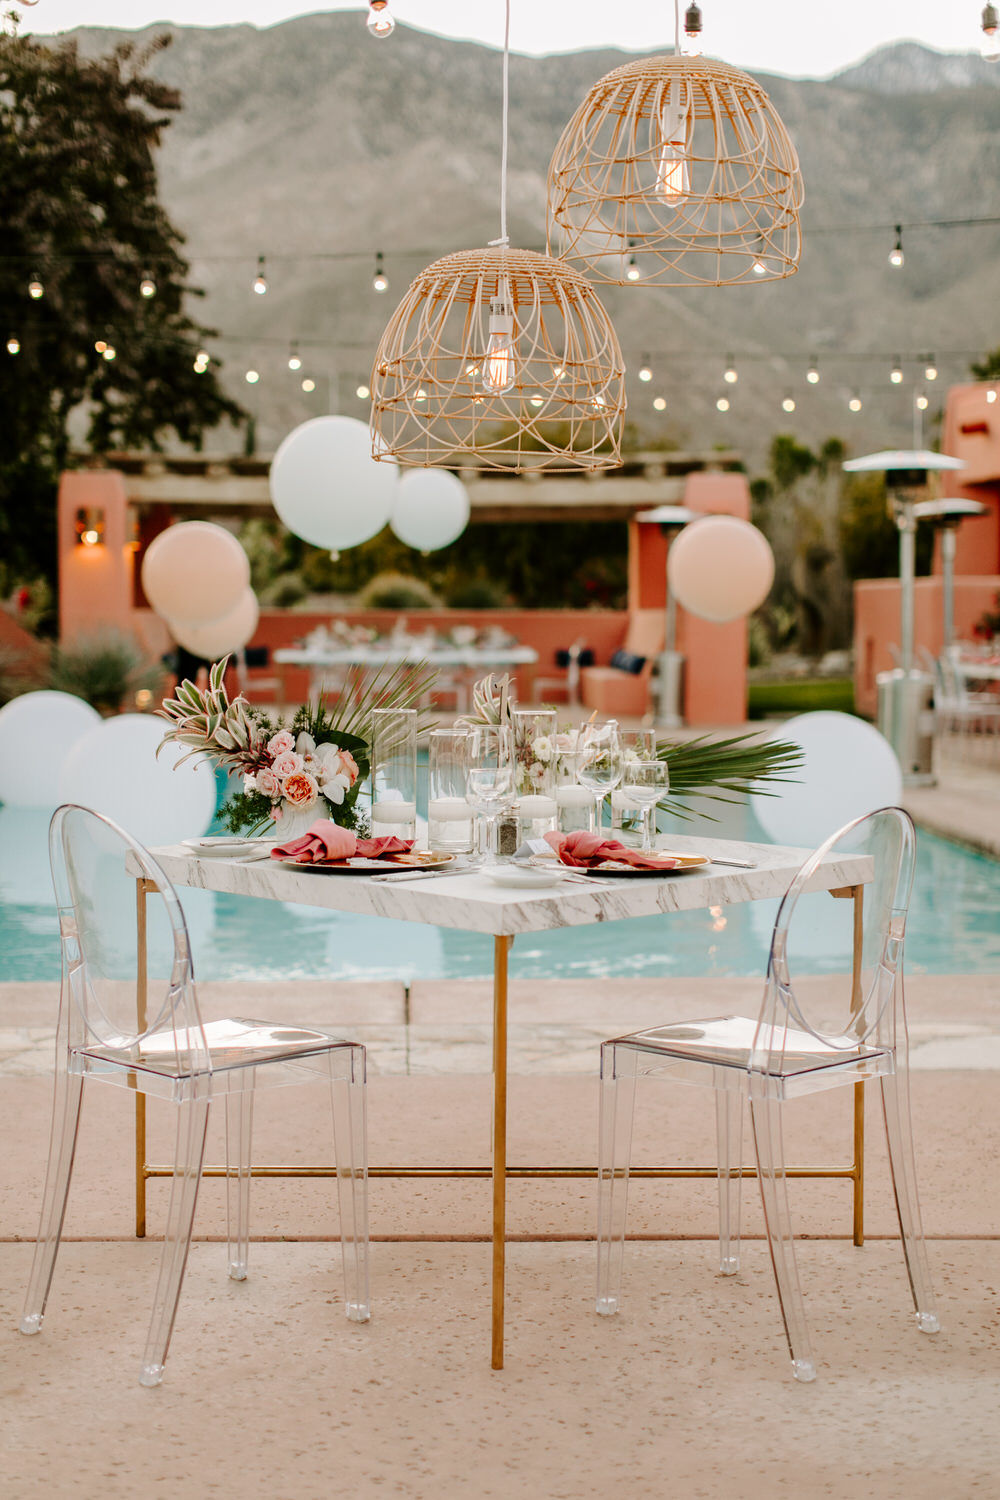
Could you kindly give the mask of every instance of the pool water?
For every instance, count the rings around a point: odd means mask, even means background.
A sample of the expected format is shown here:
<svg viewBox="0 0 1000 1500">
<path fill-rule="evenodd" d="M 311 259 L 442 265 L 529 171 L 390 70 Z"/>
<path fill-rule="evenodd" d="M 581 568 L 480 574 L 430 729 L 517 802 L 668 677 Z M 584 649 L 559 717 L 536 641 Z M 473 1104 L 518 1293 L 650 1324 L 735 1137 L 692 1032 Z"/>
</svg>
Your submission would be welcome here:
<svg viewBox="0 0 1000 1500">
<path fill-rule="evenodd" d="M 195 890 L 180 891 L 191 931 L 196 973 L 200 980 L 291 980 L 324 978 L 390 980 L 486 977 L 492 972 L 492 940 L 487 936 Z M 615 942 L 604 924 L 519 937 L 512 947 L 511 974 L 520 978 L 567 978 L 764 975 L 776 900 L 614 923 Z M 923 832 L 918 835 L 918 866 L 906 944 L 907 966 L 910 973 L 1000 973 L 1000 863 Z M 59 977 L 58 935 L 47 863 L 47 813 L 0 807 L 0 981 L 52 980 Z M 721 822 L 672 823 L 673 831 L 766 841 L 749 805 L 725 809 Z M 822 973 L 828 962 L 819 947 L 796 967 Z"/>
</svg>

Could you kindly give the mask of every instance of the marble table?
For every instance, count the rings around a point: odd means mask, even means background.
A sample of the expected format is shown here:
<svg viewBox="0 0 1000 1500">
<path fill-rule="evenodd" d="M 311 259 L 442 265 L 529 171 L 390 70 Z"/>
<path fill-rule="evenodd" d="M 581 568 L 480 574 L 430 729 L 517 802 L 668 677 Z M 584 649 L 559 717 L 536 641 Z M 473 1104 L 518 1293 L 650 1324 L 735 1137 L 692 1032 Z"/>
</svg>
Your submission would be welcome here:
<svg viewBox="0 0 1000 1500">
<path fill-rule="evenodd" d="M 610 878 L 531 891 L 496 887 L 475 870 L 385 884 L 369 877 L 323 874 L 267 861 L 245 864 L 230 860 L 197 858 L 182 846 L 153 849 L 153 855 L 173 884 L 489 934 L 494 938 L 493 1031 L 493 1152 L 489 1168 L 373 1168 L 373 1175 L 491 1175 L 493 1183 L 492 1272 L 492 1368 L 503 1368 L 505 1261 L 506 1182 L 509 1176 L 597 1176 L 595 1167 L 507 1167 L 507 1002 L 509 950 L 517 935 L 778 897 L 784 893 L 809 850 L 671 834 L 670 848 L 752 863 L 753 868 L 732 868 L 719 863 L 658 877 Z M 870 877 L 870 860 L 841 853 L 823 859 L 809 887 L 859 901 L 864 884 Z M 789 1168 L 789 1175 L 838 1176 L 853 1178 L 855 1242 L 862 1238 L 863 1122 L 855 1095 L 855 1161 L 847 1168 Z M 137 1226 L 144 1221 L 145 1178 L 165 1173 L 144 1163 L 144 1142 L 137 1146 Z M 715 1175 L 709 1168 L 635 1168 L 635 1176 Z M 268 1175 L 323 1175 L 333 1168 L 268 1169 Z M 139 878 L 140 934 L 144 931 L 143 906 L 145 881 Z"/>
</svg>

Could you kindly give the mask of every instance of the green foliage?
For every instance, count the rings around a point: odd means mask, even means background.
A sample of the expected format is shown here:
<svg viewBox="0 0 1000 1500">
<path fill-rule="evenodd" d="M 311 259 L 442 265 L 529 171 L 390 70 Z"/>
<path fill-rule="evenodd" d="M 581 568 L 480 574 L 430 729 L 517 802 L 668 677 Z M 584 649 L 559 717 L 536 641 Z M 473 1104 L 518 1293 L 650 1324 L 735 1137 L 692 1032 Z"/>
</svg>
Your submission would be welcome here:
<svg viewBox="0 0 1000 1500">
<path fill-rule="evenodd" d="M 300 573 L 288 572 L 280 575 L 276 578 L 261 591 L 259 597 L 262 604 L 284 609 L 293 607 L 308 596 L 308 588 Z"/>
<path fill-rule="evenodd" d="M 448 590 L 445 601 L 449 608 L 466 609 L 494 609 L 503 607 L 508 601 L 503 589 L 494 581 L 485 577 L 462 579 Z"/>
<path fill-rule="evenodd" d="M 795 779 L 790 773 L 801 768 L 803 756 L 800 747 L 794 743 L 743 735 L 717 741 L 706 735 L 693 740 L 658 743 L 658 756 L 668 762 L 670 775 L 670 795 L 659 804 L 661 809 L 683 818 L 693 816 L 685 799 L 693 794 L 726 803 L 739 801 L 751 792 L 757 795 L 775 795 L 768 787 Z"/>
<path fill-rule="evenodd" d="M 44 686 L 44 676 L 27 661 L 23 655 L 0 645 L 0 707 L 21 694 Z"/>
<path fill-rule="evenodd" d="M 749 718 L 754 720 L 774 716 L 790 717 L 802 713 L 824 710 L 853 714 L 855 710 L 854 685 L 851 678 L 824 678 L 820 679 L 802 679 L 773 683 L 751 683 L 749 690 Z"/>
<path fill-rule="evenodd" d="M 973 627 L 974 634 L 982 638 L 988 639 L 1000 635 L 1000 592 L 994 596 L 994 608 L 985 610 L 975 623 Z"/>
<path fill-rule="evenodd" d="M 441 603 L 430 587 L 418 578 L 397 573 L 383 573 L 375 576 L 362 590 L 358 597 L 358 605 L 363 608 L 374 609 L 395 609 L 404 610 L 432 608 Z"/>
<path fill-rule="evenodd" d="M 970 372 L 975 379 L 985 381 L 1000 380 L 1000 347 L 985 354 L 981 361 L 971 363 Z"/>
<path fill-rule="evenodd" d="M 159 664 L 151 661 L 133 637 L 111 630 L 105 630 L 66 648 L 56 648 L 53 653 L 49 682 L 52 689 L 81 697 L 106 716 L 120 712 L 127 699 L 131 707 L 137 693 L 144 690 L 155 696 L 162 688 L 163 671 Z"/>
<path fill-rule="evenodd" d="M 180 96 L 146 72 L 150 60 L 170 39 L 162 37 L 143 50 L 124 42 L 105 58 L 83 58 L 74 40 L 48 46 L 30 37 L 0 34 L 0 221 L 4 226 L 4 254 L 0 262 L 0 315 L 5 336 L 16 335 L 21 351 L 0 361 L 0 552 L 24 575 L 54 576 L 54 486 L 68 459 L 70 414 L 83 404 L 88 413 L 88 442 L 93 449 L 159 447 L 161 435 L 171 429 L 183 442 L 199 445 L 205 429 L 243 414 L 222 392 L 213 372 L 194 373 L 193 355 L 209 334 L 184 312 L 188 266 L 180 252 L 182 237 L 158 202 L 154 154 Z M 33 272 L 40 277 L 45 295 L 32 301 L 25 285 Z M 155 280 L 156 296 L 143 298 L 138 286 L 145 271 Z M 117 352 L 110 362 L 95 351 L 95 339 L 105 339 Z"/>
</svg>

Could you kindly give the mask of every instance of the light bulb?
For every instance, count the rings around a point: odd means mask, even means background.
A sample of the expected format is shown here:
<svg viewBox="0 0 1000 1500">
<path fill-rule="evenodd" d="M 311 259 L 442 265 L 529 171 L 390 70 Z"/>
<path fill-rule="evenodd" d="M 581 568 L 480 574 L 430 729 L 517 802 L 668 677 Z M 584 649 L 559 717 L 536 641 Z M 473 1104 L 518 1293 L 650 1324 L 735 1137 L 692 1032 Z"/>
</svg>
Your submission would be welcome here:
<svg viewBox="0 0 1000 1500">
<path fill-rule="evenodd" d="M 258 264 L 257 273 L 253 282 L 253 291 L 259 295 L 265 295 L 268 289 L 268 285 L 266 277 L 266 264 L 264 255 L 258 258 Z"/>
<path fill-rule="evenodd" d="M 245 379 L 248 384 L 254 385 L 260 381 L 260 373 L 255 369 L 248 369 L 245 374 Z"/>
<path fill-rule="evenodd" d="M 666 409 L 666 399 L 658 395 L 653 402 L 653 406 L 656 411 L 662 411 Z"/>
<path fill-rule="evenodd" d="M 929 405 L 929 401 L 927 397 L 923 392 L 917 395 L 915 404 L 918 410 L 923 411 L 927 410 Z"/>
<path fill-rule="evenodd" d="M 626 274 L 627 280 L 634 283 L 640 280 L 642 274 L 635 257 L 634 252 L 629 258 L 627 265 Z"/>
<path fill-rule="evenodd" d="M 767 267 L 762 257 L 764 249 L 763 237 L 758 236 L 755 254 L 755 258 L 752 265 L 752 270 L 755 275 L 762 276 L 767 274 Z"/>
<path fill-rule="evenodd" d="M 428 397 L 425 389 L 421 387 L 417 391 L 415 399 L 418 403 L 424 403 Z"/>
<path fill-rule="evenodd" d="M 388 289 L 389 283 L 384 269 L 382 252 L 377 252 L 376 255 L 374 276 L 373 277 L 373 289 L 378 293 L 383 293 Z"/>
<path fill-rule="evenodd" d="M 897 358 L 890 372 L 890 381 L 894 384 L 899 384 L 903 382 L 904 374 L 899 360 Z"/>
<path fill-rule="evenodd" d="M 478 364 L 471 362 L 465 366 L 465 373 L 467 377 L 475 377 L 478 371 Z"/>
<path fill-rule="evenodd" d="M 996 5 L 988 4 L 983 8 L 981 24 L 983 35 L 980 45 L 980 53 L 984 60 L 991 62 L 997 61 L 1000 57 L 1000 18 Z"/>
<path fill-rule="evenodd" d="M 905 259 L 902 244 L 902 240 L 901 225 L 895 225 L 896 239 L 893 247 L 888 257 L 890 265 L 895 268 L 903 267 Z"/>
<path fill-rule="evenodd" d="M 139 288 L 141 296 L 148 299 L 155 296 L 157 290 L 155 282 L 149 272 L 145 272 L 142 277 Z"/>
<path fill-rule="evenodd" d="M 807 382 L 813 385 L 819 384 L 821 378 L 819 369 L 814 362 L 807 371 L 806 376 Z"/>
<path fill-rule="evenodd" d="M 497 295 L 490 301 L 489 338 L 485 359 L 482 368 L 482 382 L 487 390 L 496 394 L 502 394 L 511 390 L 516 382 L 515 353 L 513 339 L 513 305 L 510 286 L 506 278 L 499 278 L 497 288 Z"/>
<path fill-rule="evenodd" d="M 997 400 L 997 392 L 995 388 L 991 388 L 986 393 L 986 400 L 988 404 L 994 404 Z"/>
<path fill-rule="evenodd" d="M 198 373 L 203 373 L 208 369 L 210 362 L 210 355 L 206 350 L 200 349 L 196 354 L 193 366 L 194 370 Z"/>
<path fill-rule="evenodd" d="M 727 364 L 723 377 L 726 383 L 731 384 L 737 384 L 739 376 L 731 355 L 727 360 Z"/>
<path fill-rule="evenodd" d="M 536 394 L 531 399 L 530 403 L 534 408 L 539 408 L 544 404 L 544 399 L 540 394 Z"/>
<path fill-rule="evenodd" d="M 638 376 L 639 380 L 647 383 L 651 381 L 653 373 L 648 361 L 648 356 L 645 356 L 638 372 Z"/>
<path fill-rule="evenodd" d="M 16 336 L 11 336 L 6 342 L 7 352 L 11 355 L 17 355 L 20 351 L 20 342 Z"/>
<path fill-rule="evenodd" d="M 117 352 L 114 346 L 108 343 L 102 352 L 102 356 L 105 361 L 110 362 L 114 361 Z"/>
<path fill-rule="evenodd" d="M 97 353 L 103 354 L 107 346 L 107 342 L 102 339 L 95 340 L 94 348 Z"/>
<path fill-rule="evenodd" d="M 288 369 L 294 371 L 298 371 L 302 366 L 302 362 L 298 352 L 297 344 L 292 344 L 288 359 Z"/>
<path fill-rule="evenodd" d="M 370 389 L 366 384 L 362 383 L 356 387 L 356 396 L 360 399 L 367 399 L 370 395 Z"/>
<path fill-rule="evenodd" d="M 927 381 L 935 381 L 938 377 L 938 370 L 935 364 L 932 356 L 930 356 L 924 371 L 924 376 Z"/>
<path fill-rule="evenodd" d="M 690 190 L 690 175 L 688 154 L 691 125 L 691 113 L 687 103 L 674 103 L 674 83 L 671 79 L 665 91 L 660 117 L 660 127 L 662 146 L 657 170 L 656 191 L 661 200 L 671 203 L 688 196 Z M 679 80 L 679 97 L 684 98 L 685 84 Z"/>
<path fill-rule="evenodd" d="M 387 0 L 370 0 L 370 10 L 367 22 L 367 28 L 372 36 L 382 39 L 391 35 L 395 28 L 395 21 L 388 9 Z"/>
<path fill-rule="evenodd" d="M 862 401 L 860 397 L 855 395 L 850 398 L 848 404 L 849 410 L 854 413 L 859 413 L 862 409 Z"/>
<path fill-rule="evenodd" d="M 606 396 L 604 391 L 597 391 L 591 398 L 591 406 L 597 412 L 603 411 L 607 406 Z"/>
<path fill-rule="evenodd" d="M 205 373 L 208 367 L 207 364 L 202 362 L 196 358 L 193 363 L 193 371 L 199 375 Z"/>
<path fill-rule="evenodd" d="M 702 31 L 702 14 L 700 8 L 695 2 L 688 6 L 685 14 L 684 29 L 684 43 L 681 50 L 684 55 L 691 56 L 700 56 L 703 50 Z"/>
<path fill-rule="evenodd" d="M 309 393 L 313 392 L 316 388 L 316 384 L 314 380 L 306 376 L 301 383 L 301 388 L 304 392 Z"/>
<path fill-rule="evenodd" d="M 730 411 L 730 403 L 728 397 L 722 396 L 716 400 L 716 406 L 719 411 L 724 413 Z"/>
<path fill-rule="evenodd" d="M 793 398 L 789 395 L 784 398 L 782 402 L 782 408 L 786 413 L 790 413 L 794 412 L 796 408 L 796 404 Z"/>
<path fill-rule="evenodd" d="M 38 300 L 42 298 L 44 294 L 44 289 L 42 283 L 37 275 L 33 275 L 29 283 L 28 289 L 29 295 L 33 300 Z"/>
<path fill-rule="evenodd" d="M 560 381 L 565 378 L 567 372 L 566 371 L 564 366 L 560 365 L 554 365 L 552 368 L 552 373 L 555 380 Z"/>
</svg>

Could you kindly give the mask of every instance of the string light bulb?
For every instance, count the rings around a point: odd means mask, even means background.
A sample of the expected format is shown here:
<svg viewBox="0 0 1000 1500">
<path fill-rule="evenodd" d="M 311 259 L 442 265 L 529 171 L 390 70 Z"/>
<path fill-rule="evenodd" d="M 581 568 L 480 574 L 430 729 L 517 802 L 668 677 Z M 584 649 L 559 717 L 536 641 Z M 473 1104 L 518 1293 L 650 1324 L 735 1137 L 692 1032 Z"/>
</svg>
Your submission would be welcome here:
<svg viewBox="0 0 1000 1500">
<path fill-rule="evenodd" d="M 929 405 L 929 400 L 925 393 L 919 392 L 915 399 L 915 404 L 918 410 L 922 411 L 926 411 Z"/>
<path fill-rule="evenodd" d="M 257 272 L 252 285 L 253 292 L 259 295 L 265 295 L 268 290 L 268 284 L 266 274 L 266 259 L 262 254 L 258 259 Z"/>
<path fill-rule="evenodd" d="M 995 404 L 997 400 L 997 392 L 995 388 L 990 388 L 986 393 L 986 400 L 988 404 Z"/>
<path fill-rule="evenodd" d="M 752 272 L 759 276 L 763 276 L 767 274 L 767 266 L 763 259 L 764 243 L 762 236 L 758 236 L 754 261 L 752 265 Z"/>
<path fill-rule="evenodd" d="M 102 358 L 109 363 L 115 360 L 117 353 L 115 346 L 113 344 L 107 343 L 102 351 Z"/>
<path fill-rule="evenodd" d="M 367 399 L 370 395 L 370 389 L 366 383 L 360 383 L 356 389 L 356 395 L 358 399 Z"/>
<path fill-rule="evenodd" d="M 294 341 L 290 347 L 289 357 L 287 362 L 289 370 L 294 371 L 298 371 L 302 366 L 302 361 L 298 351 L 298 344 Z"/>
<path fill-rule="evenodd" d="M 376 252 L 375 263 L 375 267 L 372 286 L 375 292 L 382 293 L 388 289 L 389 285 L 388 279 L 384 271 L 383 258 L 382 252 Z"/>
<path fill-rule="evenodd" d="M 638 373 L 639 380 L 647 383 L 652 380 L 653 373 L 650 364 L 648 355 L 643 355 L 641 364 Z"/>
<path fill-rule="evenodd" d="M 730 409 L 730 400 L 725 396 L 720 396 L 716 402 L 716 406 L 719 412 L 724 413 L 728 412 Z"/>
<path fill-rule="evenodd" d="M 817 362 L 814 358 L 811 362 L 806 374 L 806 379 L 808 383 L 815 385 L 819 383 L 821 378 Z"/>
<path fill-rule="evenodd" d="M 796 407 L 796 403 L 793 397 L 789 394 L 784 397 L 782 404 L 782 409 L 787 413 L 791 413 L 795 411 Z"/>
<path fill-rule="evenodd" d="M 640 280 L 642 273 L 633 252 L 629 257 L 626 270 L 626 279 L 630 282 L 636 282 Z"/>
<path fill-rule="evenodd" d="M 12 355 L 17 355 L 20 351 L 20 343 L 18 338 L 12 335 L 6 342 L 6 346 L 8 354 Z"/>
<path fill-rule="evenodd" d="M 142 297 L 146 299 L 153 298 L 156 294 L 157 289 L 155 281 L 150 273 L 147 270 L 142 276 L 139 289 Z"/>
<path fill-rule="evenodd" d="M 199 349 L 195 356 L 193 367 L 196 373 L 203 374 L 208 368 L 210 364 L 210 357 L 209 352 L 203 349 Z"/>
<path fill-rule="evenodd" d="M 723 377 L 725 382 L 729 384 L 736 384 L 739 378 L 733 357 L 729 354 Z"/>
<path fill-rule="evenodd" d="M 37 274 L 33 274 L 28 286 L 28 293 L 32 300 L 38 300 L 42 298 L 44 294 L 44 288 L 42 282 Z"/>
<path fill-rule="evenodd" d="M 661 396 L 657 396 L 653 402 L 653 406 L 656 411 L 661 412 L 666 409 L 666 400 Z"/>
<path fill-rule="evenodd" d="M 935 381 L 938 377 L 938 371 L 933 354 L 927 356 L 927 362 L 924 372 L 924 376 L 927 381 Z"/>
<path fill-rule="evenodd" d="M 994 62 L 1000 59 L 1000 15 L 996 6 L 992 3 L 985 5 L 982 13 L 981 24 L 983 35 L 980 45 L 980 52 L 983 59 L 989 62 Z"/>
<path fill-rule="evenodd" d="M 308 394 L 313 392 L 316 387 L 315 381 L 309 377 L 305 377 L 301 383 L 301 389 Z"/>
<path fill-rule="evenodd" d="M 896 268 L 900 268 L 904 265 L 905 259 L 902 242 L 902 226 L 898 224 L 895 227 L 896 239 L 888 258 L 890 266 Z"/>
<path fill-rule="evenodd" d="M 897 385 L 902 383 L 904 376 L 900 358 L 897 355 L 890 372 L 890 381 Z"/>
<path fill-rule="evenodd" d="M 691 3 L 686 10 L 684 24 L 684 42 L 681 48 L 683 55 L 695 57 L 701 55 L 703 51 L 702 28 L 702 12 L 697 3 Z"/>
<path fill-rule="evenodd" d="M 387 0 L 369 0 L 370 6 L 367 22 L 367 29 L 372 36 L 378 39 L 384 39 L 391 35 L 395 28 L 395 21 L 388 9 Z"/>
<path fill-rule="evenodd" d="M 260 379 L 260 373 L 255 369 L 251 368 L 246 371 L 245 376 L 246 383 L 253 385 L 257 384 Z"/>
<path fill-rule="evenodd" d="M 851 397 L 848 403 L 849 410 L 853 413 L 859 413 L 862 409 L 863 404 L 859 394 L 856 391 Z"/>
<path fill-rule="evenodd" d="M 498 279 L 496 295 L 490 302 L 489 327 L 489 336 L 486 355 L 482 368 L 482 383 L 489 392 L 503 395 L 514 387 L 516 380 L 515 354 L 513 340 L 513 327 L 514 313 L 512 295 L 509 281 L 502 276 Z"/>
</svg>

